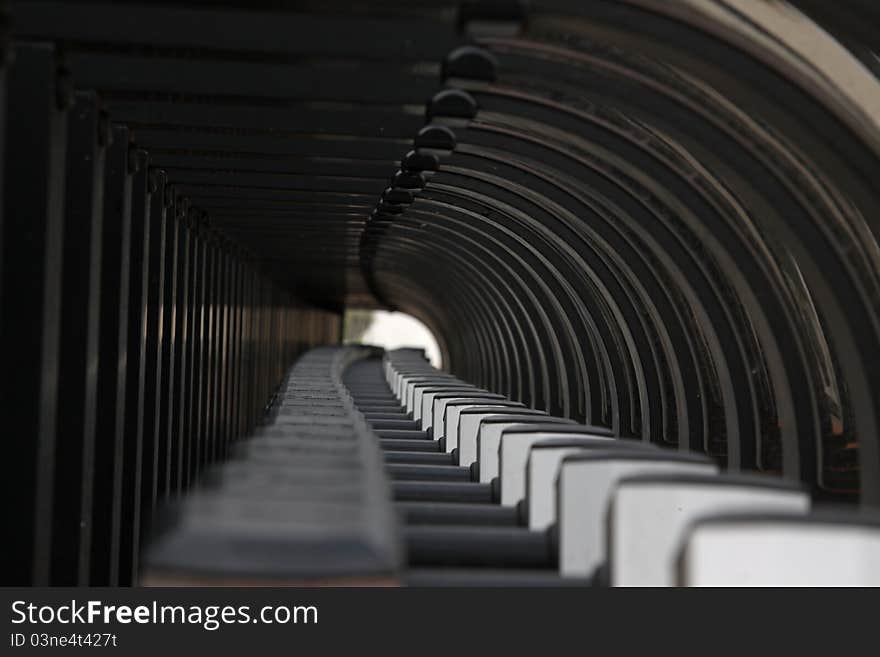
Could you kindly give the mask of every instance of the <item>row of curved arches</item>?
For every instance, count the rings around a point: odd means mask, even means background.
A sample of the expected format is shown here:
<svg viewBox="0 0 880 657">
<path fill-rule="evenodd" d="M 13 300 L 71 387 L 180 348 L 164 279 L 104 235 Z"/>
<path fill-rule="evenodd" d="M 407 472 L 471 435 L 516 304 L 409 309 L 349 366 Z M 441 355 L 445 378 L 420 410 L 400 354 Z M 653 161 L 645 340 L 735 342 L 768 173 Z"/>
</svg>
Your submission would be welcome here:
<svg viewBox="0 0 880 657">
<path fill-rule="evenodd" d="M 596 2 L 582 8 L 576 2 L 534 3 L 519 35 L 474 35 L 473 44 L 452 52 L 443 63 L 446 87 L 427 104 L 427 122 L 376 209 L 362 241 L 362 264 L 380 301 L 421 318 L 439 335 L 452 373 L 553 413 L 612 428 L 618 435 L 708 452 L 726 461 L 728 468 L 773 471 L 811 484 L 818 495 L 877 500 L 877 454 L 877 328 L 876 115 L 871 114 L 878 81 L 816 25 L 802 16 L 784 25 L 795 33 L 773 34 L 765 3 L 754 3 L 753 19 L 719 3 Z M 795 43 L 810 42 L 835 49 L 836 63 L 861 84 L 845 98 L 815 62 L 799 59 Z"/>
</svg>

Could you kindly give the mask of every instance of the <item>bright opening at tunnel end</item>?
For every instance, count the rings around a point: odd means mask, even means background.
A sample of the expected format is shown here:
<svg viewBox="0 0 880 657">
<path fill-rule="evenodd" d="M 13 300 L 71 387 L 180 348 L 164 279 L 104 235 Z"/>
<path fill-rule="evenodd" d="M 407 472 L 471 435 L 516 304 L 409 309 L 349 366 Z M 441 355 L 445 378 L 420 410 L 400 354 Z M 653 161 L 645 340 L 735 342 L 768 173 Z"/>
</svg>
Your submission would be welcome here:
<svg viewBox="0 0 880 657">
<path fill-rule="evenodd" d="M 363 344 L 380 346 L 388 350 L 405 347 L 424 349 L 427 358 L 432 365 L 439 369 L 443 366 L 439 343 L 431 331 L 419 320 L 405 313 L 374 310 L 348 309 L 345 314 L 343 336 L 344 344 Z"/>
</svg>

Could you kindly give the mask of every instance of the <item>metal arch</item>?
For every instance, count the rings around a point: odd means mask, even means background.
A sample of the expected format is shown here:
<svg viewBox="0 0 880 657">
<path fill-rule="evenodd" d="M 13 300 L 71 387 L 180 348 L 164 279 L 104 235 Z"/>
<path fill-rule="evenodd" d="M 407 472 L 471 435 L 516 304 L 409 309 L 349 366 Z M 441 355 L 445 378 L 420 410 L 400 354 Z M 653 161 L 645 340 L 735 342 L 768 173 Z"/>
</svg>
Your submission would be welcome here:
<svg viewBox="0 0 880 657">
<path fill-rule="evenodd" d="M 684 217 L 692 217 L 693 219 L 690 223 L 695 226 L 694 229 L 696 231 L 700 230 L 701 221 L 694 221 L 697 216 L 706 216 L 707 210 L 700 211 L 699 207 L 695 207 L 692 215 L 685 211 L 679 210 L 679 214 Z M 761 348 L 757 347 L 758 358 L 756 361 L 755 356 L 751 356 L 751 362 L 748 367 L 749 370 L 763 369 L 761 352 Z M 746 327 L 745 331 L 741 331 L 742 338 L 744 346 L 748 346 L 751 339 L 751 334 L 754 329 L 748 326 L 749 320 L 746 315 Z M 784 384 L 777 390 L 777 394 L 781 399 L 785 399 L 787 388 Z M 754 319 L 761 320 L 760 314 L 761 310 L 753 301 L 752 306 L 753 309 L 751 314 L 755 315 L 756 309 L 759 314 Z M 765 336 L 764 350 L 773 346 L 774 342 Z M 749 299 L 749 288 L 740 284 L 741 294 L 745 292 L 745 298 Z M 654 188 L 656 189 L 675 188 L 671 181 L 667 180 L 666 185 Z M 748 467 L 755 461 L 746 457 L 741 465 Z M 794 426 L 789 429 L 789 436 L 798 436 L 799 433 Z M 722 259 L 727 257 L 723 249 L 720 251 L 716 246 L 715 250 Z M 761 381 L 765 379 L 773 380 L 770 376 L 764 375 L 757 378 L 757 381 L 760 386 Z M 791 405 L 782 405 L 778 399 L 775 404 L 778 408 L 781 404 L 783 408 L 787 408 Z M 729 272 L 736 272 L 735 268 L 732 269 L 729 265 L 724 269 Z M 639 142 L 634 139 L 633 140 L 637 148 L 643 147 Z M 680 194 L 676 196 L 676 200 L 682 200 L 685 198 Z M 777 385 L 779 384 L 778 379 L 780 378 L 779 369 L 777 367 Z M 795 473 L 797 472 L 796 462 L 795 467 L 790 469 Z M 756 396 L 757 399 L 761 399 L 767 396 L 765 395 Z M 792 446 L 796 443 L 789 439 L 789 445 Z M 579 118 L 589 117 L 589 114 L 579 116 Z M 765 421 L 760 424 L 766 426 L 768 422 Z M 715 240 L 716 245 L 719 240 Z M 728 262 L 732 261 L 728 257 Z M 783 416 L 791 415 L 787 413 Z M 719 280 L 717 275 L 716 273 L 716 279 Z M 756 350 L 753 346 L 752 351 Z M 756 289 L 762 289 L 760 286 Z M 734 281 L 737 279 L 734 277 Z"/>
<path fill-rule="evenodd" d="M 550 305 L 545 311 L 544 302 L 538 302 L 537 291 L 526 285 L 522 285 L 519 298 L 533 299 L 536 313 L 542 317 L 542 322 L 545 328 L 544 341 L 554 339 L 555 331 L 552 321 L 552 316 L 548 311 L 554 304 L 555 300 L 551 297 L 545 302 Z M 465 231 L 472 230 L 476 222 L 482 222 L 487 221 L 478 212 L 468 211 L 458 207 L 457 212 L 465 215 L 465 220 L 460 219 L 455 221 L 457 231 Z M 525 278 L 533 280 L 540 280 L 540 277 L 530 270 L 525 261 L 518 258 L 511 263 L 507 263 L 501 266 L 506 267 L 514 265 L 526 273 Z M 490 250 L 485 246 L 479 247 L 494 259 L 501 260 L 495 252 Z M 444 215 L 433 212 L 428 216 L 434 221 L 442 219 Z M 447 204 L 441 208 L 448 211 L 457 209 Z M 476 245 L 480 244 L 481 239 L 475 239 L 471 243 Z M 478 238 L 483 238 L 484 234 L 477 231 Z M 561 376 L 562 369 L 557 369 L 557 376 Z M 559 368 L 559 360 L 556 360 L 557 368 Z M 501 246 L 503 242 L 498 245 L 502 249 L 507 247 Z M 549 408 L 554 407 L 551 401 Z"/>
<path fill-rule="evenodd" d="M 2 400 L 11 436 L 8 479 L 27 494 L 9 523 L 20 537 L 6 566 L 26 583 L 127 584 L 138 567 L 138 544 L 159 500 L 177 499 L 259 421 L 291 359 L 311 345 L 339 339 L 339 312 L 347 305 L 395 305 L 429 321 L 456 373 L 550 410 L 606 420 L 621 432 L 678 442 L 680 448 L 729 454 L 730 465 L 796 474 L 823 496 L 875 505 L 880 499 L 880 379 L 872 357 L 880 350 L 880 191 L 880 71 L 875 7 L 843 0 L 837 13 L 812 0 L 776 3 L 747 0 L 539 0 L 491 5 L 434 0 L 419 8 L 393 1 L 369 8 L 334 1 L 328 8 L 161 3 L 151 7 L 93 1 L 12 0 L 0 55 L 0 99 L 4 104 L 0 318 L 3 358 Z M 438 90 L 426 108 L 436 134 L 418 133 L 422 101 Z M 83 463 L 82 471 L 61 473 L 52 461 Z"/>
<path fill-rule="evenodd" d="M 859 463 L 866 468 L 862 491 L 866 500 L 876 500 L 880 494 L 875 475 L 880 465 L 880 450 L 872 437 L 877 435 L 878 409 L 875 398 L 868 391 L 877 389 L 877 374 L 864 368 L 856 354 L 876 351 L 877 256 L 872 247 L 877 242 L 868 207 L 877 205 L 866 176 L 877 168 L 877 129 L 869 108 L 876 104 L 877 82 L 852 59 L 838 57 L 835 61 L 862 82 L 856 90 L 835 88 L 840 78 L 832 79 L 818 71 L 777 33 L 757 37 L 754 25 L 737 24 L 729 15 L 714 21 L 708 14 L 709 3 L 691 3 L 685 15 L 672 18 L 660 15 L 678 8 L 652 6 L 651 12 L 623 9 L 619 3 L 599 2 L 591 11 L 588 22 L 595 26 L 614 26 L 621 45 L 671 62 L 713 86 L 722 87 L 730 99 L 767 122 L 790 143 L 799 143 L 800 156 L 810 153 L 810 165 L 821 173 L 835 196 L 835 209 L 812 225 L 806 222 L 792 228 L 799 267 L 820 311 L 829 346 L 834 350 L 846 395 L 842 400 L 853 423 L 844 426 L 845 436 L 860 438 L 866 451 Z M 530 21 L 533 36 L 549 27 L 561 34 L 579 31 L 583 36 L 590 31 L 586 20 L 572 18 L 563 29 L 554 19 Z M 819 464 L 819 480 L 824 487 L 836 485 L 823 452 L 802 455 Z M 639 32 L 637 43 L 620 19 L 633 20 L 638 14 Z M 799 27 L 821 41 L 828 38 L 806 20 Z M 580 9 L 568 3 L 557 3 L 569 14 L 578 14 Z M 797 241 L 808 240 L 824 246 L 813 251 Z M 737 78 L 722 77 L 722 70 L 738 70 Z M 839 428 L 827 440 L 839 442 Z M 847 257 L 843 259 L 839 248 L 845 246 Z"/>
<path fill-rule="evenodd" d="M 588 264 L 595 259 L 589 255 L 594 252 L 599 256 L 601 265 L 616 272 L 626 268 L 620 260 L 609 254 L 614 260 L 613 264 L 604 259 L 603 250 L 607 250 L 601 239 L 588 235 L 582 236 L 578 234 L 584 230 L 575 217 L 579 209 L 571 206 L 564 207 L 565 200 L 558 198 L 566 193 L 573 194 L 571 187 L 554 189 L 552 183 L 546 184 L 547 178 L 534 168 L 529 167 L 522 161 L 511 155 L 508 159 L 500 155 L 496 160 L 487 151 L 480 151 L 479 156 L 493 161 L 493 167 L 512 166 L 525 172 L 529 177 L 516 184 L 518 189 L 528 189 L 534 192 L 540 190 L 544 196 L 531 200 L 541 207 L 540 211 L 525 209 L 525 213 L 531 212 L 533 216 L 540 217 L 541 212 L 548 212 L 562 225 L 570 227 L 571 236 L 562 231 L 558 233 L 561 240 L 580 253 L 583 259 L 576 265 L 584 269 L 594 269 L 598 265 Z M 621 308 L 626 308 L 628 304 L 638 304 L 638 316 L 633 322 L 639 324 L 644 316 L 643 330 L 650 331 L 647 321 L 648 311 L 646 305 L 649 301 L 642 295 L 634 294 L 621 298 L 618 291 L 615 295 Z M 473 175 L 480 179 L 480 173 L 465 171 L 456 165 L 456 173 L 460 175 Z M 642 361 L 654 362 L 656 368 L 658 364 L 656 351 L 653 355 L 643 356 Z M 610 286 L 604 289 L 603 294 L 610 294 L 615 286 L 613 281 L 606 284 Z M 654 440 L 668 437 L 665 433 L 654 431 Z M 503 175 L 505 180 L 513 181 L 513 172 Z M 622 284 L 619 273 L 615 273 L 617 287 Z M 546 194 L 560 191 L 555 200 Z M 466 145 L 461 145 L 460 153 L 469 152 Z M 632 273 L 621 274 L 632 281 Z M 493 171 L 493 176 L 497 176 L 502 171 Z M 542 189 L 542 179 L 545 183 L 546 189 Z M 650 343 L 654 342 L 653 338 L 647 338 Z M 505 160 L 502 166 L 501 159 Z M 645 350 L 644 345 L 640 349 Z M 671 355 L 667 352 L 666 357 Z M 683 424 L 688 425 L 686 420 Z"/>
<path fill-rule="evenodd" d="M 745 333 L 746 339 L 748 339 L 748 337 L 750 334 L 751 333 L 747 330 Z M 749 465 L 749 461 L 747 460 L 743 462 L 744 467 Z M 750 369 L 754 369 L 755 366 L 753 364 L 750 368 Z"/>
<path fill-rule="evenodd" d="M 791 471 L 792 463 L 795 469 L 802 469 L 802 476 L 809 481 L 813 476 L 811 471 L 812 460 L 811 453 L 815 448 L 811 446 L 811 442 L 803 440 L 802 432 L 797 429 L 790 421 L 783 424 L 783 430 L 787 432 L 786 445 L 784 452 L 788 470 Z M 794 376 L 796 373 L 789 367 L 781 367 L 778 365 L 773 365 L 773 362 L 778 362 L 779 358 L 775 357 L 771 359 L 771 366 L 776 368 L 776 375 L 774 379 L 766 376 L 762 377 L 764 379 L 774 380 L 778 382 L 784 375 L 790 375 L 800 385 L 801 382 L 799 377 Z M 807 335 L 807 340 L 813 339 L 813 343 L 827 348 L 828 344 L 822 340 L 821 331 L 817 331 L 814 335 Z M 780 400 L 786 400 L 787 385 L 783 385 L 777 389 L 775 404 L 779 404 Z M 533 30 L 533 26 L 539 26 L 548 24 L 554 22 L 545 20 L 542 16 L 542 20 L 531 22 L 528 34 L 534 35 L 538 30 Z M 802 423 L 809 425 L 815 416 L 815 413 L 808 412 L 804 415 L 804 410 L 800 410 Z M 789 365 L 795 363 L 804 358 L 803 356 L 796 356 L 797 352 L 803 354 L 802 350 L 796 349 L 788 359 Z M 832 199 L 832 204 L 837 204 L 837 209 L 831 209 L 832 214 L 840 210 L 840 203 L 839 199 L 835 201 L 832 197 L 828 196 L 827 191 L 820 191 L 826 194 L 825 199 Z M 756 309 L 760 310 L 763 303 L 765 308 L 767 307 L 767 301 L 763 300 L 759 303 L 752 303 L 752 313 Z M 561 22 L 556 22 L 553 28 L 564 34 L 566 31 Z M 460 132 L 462 129 L 462 125 L 457 118 L 450 122 L 455 125 L 456 130 Z M 808 400 L 816 397 L 813 393 L 808 392 L 804 395 L 800 395 L 802 400 Z M 773 343 L 765 336 L 761 343 L 765 349 Z M 748 447 L 753 444 L 761 444 L 748 439 L 744 439 L 742 444 Z M 749 465 L 754 462 L 754 457 L 746 457 L 744 461 L 744 465 Z M 807 401 L 805 406 L 803 401 L 797 404 L 802 409 L 808 408 L 811 402 Z M 787 407 L 791 407 L 791 402 L 784 402 L 782 407 L 778 407 L 782 412 Z M 777 322 L 777 335 L 783 335 L 779 331 L 781 327 L 785 325 L 784 321 L 781 323 Z M 820 371 L 820 375 L 825 375 L 827 381 L 827 376 L 831 371 L 826 366 L 825 371 Z M 750 339 L 748 330 L 742 335 L 746 340 Z M 765 449 L 761 448 L 757 454 L 763 457 Z M 806 278 L 799 276 L 795 280 L 795 284 Z M 469 130 L 467 121 L 465 121 L 464 126 L 465 133 Z M 813 354 L 820 353 L 819 348 L 813 347 Z M 795 416 L 789 412 L 787 416 L 793 420 Z M 816 335 L 819 335 L 819 342 L 816 343 Z M 815 381 L 818 377 L 814 374 L 812 378 Z M 576 32 L 577 25 L 571 30 Z M 811 301 L 810 307 L 815 307 Z M 620 16 L 611 16 L 616 19 Z M 827 190 L 829 188 L 826 187 L 821 189 Z M 709 88 L 706 88 L 702 91 L 704 92 Z M 786 417 L 785 412 L 782 417 Z M 811 382 L 807 381 L 808 386 Z M 570 42 L 566 44 L 570 46 Z"/>
<path fill-rule="evenodd" d="M 793 435 L 796 436 L 799 434 L 796 432 L 794 432 Z M 783 343 L 786 343 L 788 341 L 783 341 Z M 787 450 L 790 452 L 793 450 Z M 600 93 L 600 97 L 601 99 L 601 95 Z M 770 286 L 771 288 L 773 287 L 771 286 Z M 792 433 L 791 431 L 790 433 Z"/>
<path fill-rule="evenodd" d="M 474 291 L 479 288 L 484 294 L 499 294 L 496 286 L 500 281 L 490 281 L 471 261 L 459 256 L 452 256 L 460 269 L 470 271 L 471 277 L 466 279 L 460 276 L 457 270 L 452 270 L 447 284 L 433 290 L 433 294 L 445 299 L 447 289 L 453 292 L 446 307 L 453 315 L 453 319 L 446 325 L 454 332 L 453 326 L 468 327 L 475 329 L 475 344 L 470 344 L 465 340 L 461 341 L 461 349 L 465 353 L 472 380 L 480 385 L 506 387 L 506 382 L 501 379 L 501 360 L 506 358 L 507 349 L 505 342 L 497 337 L 503 335 L 503 330 L 497 322 L 507 323 L 504 313 L 489 315 L 481 314 L 475 310 L 488 302 Z M 418 242 L 409 239 L 409 250 L 414 256 L 413 261 L 401 260 L 415 265 L 419 261 L 424 262 L 424 254 L 414 249 Z M 506 302 L 501 294 L 487 301 L 492 305 L 501 308 Z M 493 351 L 497 357 L 492 358 Z M 459 303 L 451 303 L 457 299 Z M 406 256 L 406 250 L 401 253 Z M 396 267 L 391 271 L 397 271 Z"/>
<path fill-rule="evenodd" d="M 664 374 L 664 362 L 671 371 L 668 376 L 674 380 L 675 392 L 670 393 L 680 404 L 686 399 L 691 411 L 679 409 L 677 443 L 684 449 L 699 439 L 699 447 L 706 432 L 704 400 L 709 398 L 709 392 L 703 382 L 703 372 L 697 364 L 699 359 L 689 335 L 699 335 L 700 329 L 697 325 L 688 326 L 684 331 L 677 330 L 687 322 L 682 310 L 674 305 L 672 283 L 657 264 L 650 261 L 647 247 L 621 229 L 622 219 L 606 223 L 601 217 L 619 215 L 620 211 L 591 193 L 581 182 L 567 172 L 541 165 L 543 161 L 527 159 L 510 151 L 459 144 L 457 152 L 471 154 L 492 161 L 494 166 L 503 163 L 527 173 L 523 183 L 566 208 L 561 218 L 579 238 L 573 244 L 574 248 L 592 250 L 623 278 L 621 284 L 631 287 L 643 313 L 647 316 L 643 321 L 651 343 L 659 345 L 654 352 L 655 366 L 662 379 Z M 658 434 L 667 440 L 674 432 L 667 429 Z M 685 359 L 682 350 L 691 356 Z M 659 283 L 664 280 L 667 287 Z"/>
<path fill-rule="evenodd" d="M 581 406 L 591 387 L 587 382 L 587 363 L 607 371 L 607 350 L 595 336 L 578 330 L 579 325 L 575 317 L 587 318 L 584 324 L 598 325 L 590 319 L 586 308 L 574 293 L 568 276 L 563 275 L 562 264 L 552 261 L 548 240 L 552 237 L 546 233 L 541 234 L 537 224 L 524 212 L 515 206 L 478 190 L 452 186 L 455 176 L 441 171 L 436 179 L 444 182 L 432 182 L 423 197 L 436 202 L 447 212 L 458 206 L 467 212 L 469 221 L 461 224 L 460 230 L 474 226 L 482 226 L 481 238 L 491 240 L 499 255 L 513 254 L 512 262 L 529 273 L 528 278 L 534 282 L 529 293 L 543 299 L 538 305 L 547 318 L 547 337 L 554 353 L 561 388 L 570 392 L 560 398 L 569 397 L 575 407 L 572 412 L 582 415 L 584 411 Z M 563 353 L 568 353 L 574 364 L 570 367 L 566 366 Z M 521 231 L 524 226 L 530 235 L 524 235 Z M 453 203 L 446 200 L 451 194 Z"/>
<path fill-rule="evenodd" d="M 488 283 L 482 290 L 491 303 L 500 303 L 519 310 L 510 310 L 505 314 L 499 314 L 499 319 L 506 322 L 508 317 L 519 318 L 518 325 L 523 334 L 531 334 L 533 340 L 521 356 L 530 363 L 525 372 L 543 372 L 542 376 L 537 380 L 532 376 L 521 386 L 531 391 L 528 398 L 532 404 L 543 409 L 551 406 L 548 382 L 551 380 L 549 364 L 543 351 L 540 347 L 542 343 L 538 327 L 543 326 L 545 336 L 550 329 L 549 320 L 545 319 L 538 323 L 533 323 L 529 312 L 524 306 L 525 302 L 530 302 L 533 314 L 543 318 L 544 314 L 536 297 L 513 269 L 505 271 L 511 278 L 507 279 L 492 271 L 483 272 L 477 269 L 473 260 L 455 253 L 455 247 L 461 247 L 461 242 L 453 237 L 455 233 L 449 229 L 444 230 L 452 234 L 433 244 L 441 253 L 455 259 L 457 266 L 475 271 L 469 287 L 484 280 Z M 478 241 L 468 237 L 468 242 L 477 248 L 473 254 L 498 259 L 495 255 Z M 410 249 L 418 248 L 423 242 L 409 238 L 408 243 Z M 471 321 L 482 321 L 481 313 L 476 313 L 471 317 Z M 480 308 L 487 302 L 478 300 L 473 307 Z M 431 220 L 441 217 L 435 212 L 430 215 Z M 468 226 L 464 220 L 458 220 L 458 226 Z M 417 252 L 419 259 L 424 260 L 423 252 Z M 511 282 L 518 282 L 517 288 L 511 288 Z M 400 226 L 405 229 L 408 223 L 400 222 Z M 490 274 L 495 283 L 488 284 Z M 523 331 L 522 326 L 530 327 L 528 331 Z M 416 219 L 416 225 L 425 223 Z M 537 364 L 531 364 L 532 359 L 537 360 Z M 541 388 L 541 394 L 536 393 Z"/>
</svg>

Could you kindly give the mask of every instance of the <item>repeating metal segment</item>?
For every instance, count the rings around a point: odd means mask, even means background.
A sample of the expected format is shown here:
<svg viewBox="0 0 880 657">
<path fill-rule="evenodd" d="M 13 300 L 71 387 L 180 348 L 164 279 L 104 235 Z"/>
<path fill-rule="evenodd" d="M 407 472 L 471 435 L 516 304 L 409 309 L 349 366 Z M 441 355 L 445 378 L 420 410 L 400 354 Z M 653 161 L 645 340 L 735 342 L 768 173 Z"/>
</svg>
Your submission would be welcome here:
<svg viewBox="0 0 880 657">
<path fill-rule="evenodd" d="M 140 547 L 158 504 L 181 497 L 259 421 L 290 363 L 307 348 L 339 340 L 341 310 L 348 305 L 400 308 L 424 320 L 438 335 L 448 369 L 462 379 L 537 409 L 601 427 L 614 435 L 711 455 L 733 470 L 762 470 L 804 482 L 817 497 L 876 504 L 880 498 L 880 377 L 872 359 L 880 347 L 880 263 L 876 217 L 880 111 L 876 8 L 855 0 L 837 2 L 834 11 L 812 0 L 784 4 L 705 0 L 536 0 L 532 2 L 331 2 L 283 10 L 274 3 L 121 3 L 32 0 L 3 3 L 0 66 L 3 210 L 0 232 L 0 340 L 4 420 L 10 436 L 8 499 L 25 498 L 10 518 L 17 540 L 6 563 L 9 583 L 131 584 L 139 568 Z"/>
<path fill-rule="evenodd" d="M 57 414 L 66 419 L 58 426 L 56 459 L 68 466 L 56 468 L 53 497 L 52 551 L 55 556 L 50 573 L 53 580 L 69 584 L 83 581 L 87 572 L 91 547 L 90 525 L 83 526 L 79 519 L 92 516 L 96 429 L 98 421 L 99 324 L 101 308 L 101 277 L 105 174 L 107 151 L 112 136 L 106 115 L 102 114 L 93 94 L 77 94 L 68 125 L 70 133 L 67 160 L 63 273 L 62 298 L 79 299 L 79 304 L 62 304 L 58 382 L 59 389 L 80 392 L 59 396 Z"/>
<path fill-rule="evenodd" d="M 4 460 L 10 501 L 20 499 L 9 509 L 10 523 L 16 537 L 5 557 L 4 569 L 19 573 L 19 581 L 49 581 L 51 560 L 53 483 L 58 401 L 58 362 L 60 341 L 62 272 L 60 268 L 63 232 L 68 110 L 72 98 L 62 86 L 51 46 L 37 45 L 14 48 L 15 61 L 6 74 L 5 149 L 2 232 L 2 287 L 0 319 L 0 348 L 2 352 L 2 408 L 6 417 L 9 452 Z"/>
<path fill-rule="evenodd" d="M 455 25 L 456 8 L 447 2 L 399 3 L 368 7 L 346 2 L 287 10 L 251 4 L 242 7 L 156 6 L 111 7 L 101 2 L 81 3 L 72 13 L 64 2 L 12 2 L 16 36 L 58 42 L 64 45 L 65 61 L 76 86 L 97 90 L 114 121 L 128 125 L 134 142 L 150 152 L 151 166 L 164 169 L 177 190 L 210 216 L 211 224 L 258 255 L 265 271 L 315 305 L 338 310 L 347 305 L 375 305 L 359 274 L 358 239 L 366 218 L 365 209 L 399 165 L 397 157 L 410 135 L 420 126 L 423 100 L 439 88 L 438 59 L 461 39 Z"/>
<path fill-rule="evenodd" d="M 339 339 L 340 315 L 312 307 L 267 277 L 257 257 L 219 232 L 136 143 L 128 126 L 112 120 L 103 98 L 90 91 L 78 91 L 52 44 L 14 42 L 8 62 L 6 122 L 5 166 L 2 277 L 3 406 L 11 448 L 5 471 L 10 491 L 28 492 L 9 526 L 16 536 L 4 566 L 4 583 L 130 585 L 138 575 L 140 550 L 158 505 L 187 491 L 204 468 L 225 455 L 231 442 L 257 425 L 288 364 L 307 348 Z"/>
<path fill-rule="evenodd" d="M 367 348 L 316 348 L 304 354 L 287 374 L 268 416 L 254 433 L 234 447 L 223 464 L 215 464 L 199 484 L 173 508 L 172 518 L 150 544 L 140 580 L 143 585 L 298 583 L 394 583 L 399 574 L 402 557 L 388 483 L 382 470 L 378 442 L 342 384 L 342 374 L 350 365 L 372 354 Z"/>
<path fill-rule="evenodd" d="M 715 454 L 733 469 L 763 469 L 811 484 L 816 494 L 876 501 L 875 403 L 862 392 L 874 389 L 872 366 L 851 356 L 872 342 L 876 243 L 871 216 L 877 200 L 863 183 L 865 172 L 876 170 L 876 79 L 803 16 L 736 2 L 740 14 L 715 2 L 666 4 L 601 1 L 588 9 L 571 2 L 534 3 L 518 27 L 501 36 L 476 20 L 468 30 L 473 44 L 447 53 L 443 66 L 446 88 L 427 103 L 426 126 L 415 135 L 413 155 L 402 158 L 402 172 L 421 171 L 425 182 L 403 191 L 396 183 L 382 194 L 362 242 L 362 264 L 377 299 L 418 315 L 445 336 L 449 367 L 465 378 L 554 413 L 608 426 L 618 434 Z M 803 51 L 807 34 L 829 48 L 827 60 Z M 858 84 L 837 91 L 846 70 Z M 841 20 L 838 28 L 852 35 L 852 24 Z M 442 299 L 429 309 L 420 298 Z M 419 267 L 429 253 L 435 267 Z"/>
<path fill-rule="evenodd" d="M 375 432 L 386 436 L 381 427 L 397 399 L 401 417 L 416 415 L 408 409 L 431 406 L 431 431 L 422 431 L 421 439 L 405 440 L 389 435 L 385 441 L 387 470 L 395 481 L 395 502 L 406 524 L 410 585 L 449 586 L 630 586 L 771 585 L 783 581 L 791 585 L 857 585 L 877 578 L 877 558 L 871 547 L 878 539 L 876 518 L 869 512 L 834 507 L 813 508 L 807 488 L 778 478 L 722 473 L 707 456 L 614 437 L 606 430 L 538 414 L 511 423 L 499 416 L 472 408 L 486 392 L 432 368 L 417 349 L 387 351 L 380 366 L 376 360 L 361 361 L 346 372 L 345 381 Z M 474 427 L 453 419 L 451 404 L 438 392 L 445 387 L 464 397 L 474 417 L 483 416 L 475 430 L 479 448 L 476 465 L 465 469 L 426 458 L 431 451 L 399 451 L 395 443 L 440 443 L 457 431 L 459 442 L 469 440 Z M 466 457 L 455 448 L 450 455 L 453 463 Z M 493 470 L 493 452 L 497 447 L 500 469 Z M 418 465 L 399 466 L 403 455 Z M 367 406 L 381 402 L 381 414 Z"/>
</svg>

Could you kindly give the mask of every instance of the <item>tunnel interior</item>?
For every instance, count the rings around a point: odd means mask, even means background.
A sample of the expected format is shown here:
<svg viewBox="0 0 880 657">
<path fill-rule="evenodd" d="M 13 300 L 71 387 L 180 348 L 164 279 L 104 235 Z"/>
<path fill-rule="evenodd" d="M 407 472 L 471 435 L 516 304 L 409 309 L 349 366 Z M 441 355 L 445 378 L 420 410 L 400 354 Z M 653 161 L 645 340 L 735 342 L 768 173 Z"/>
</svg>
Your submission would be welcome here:
<svg viewBox="0 0 880 657">
<path fill-rule="evenodd" d="M 340 343 L 346 308 L 406 312 L 436 335 L 445 372 L 529 407 L 607 430 L 618 437 L 709 455 L 731 472 L 762 472 L 803 484 L 817 500 L 869 507 L 880 503 L 880 188 L 880 5 L 869 2 L 647 0 L 417 1 L 81 2 L 8 0 L 3 7 L 3 206 L 0 273 L 4 421 L 12 452 L 5 460 L 13 490 L 27 492 L 12 521 L 22 535 L 8 564 L 25 582 L 76 581 L 86 562 L 111 564 L 92 583 L 131 582 L 137 567 L 137 531 L 67 550 L 73 514 L 39 512 L 87 504 L 96 524 L 149 524 L 156 504 L 183 496 L 206 464 L 223 459 L 232 443 L 258 425 L 291 364 L 309 348 Z M 89 499 L 72 496 L 94 472 L 101 474 Z"/>
</svg>

